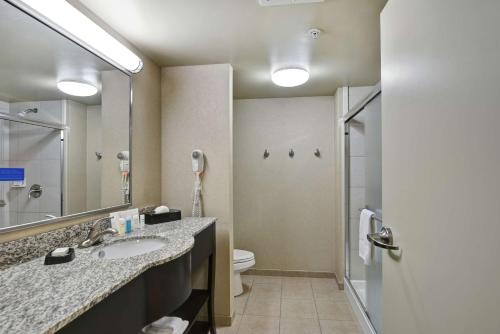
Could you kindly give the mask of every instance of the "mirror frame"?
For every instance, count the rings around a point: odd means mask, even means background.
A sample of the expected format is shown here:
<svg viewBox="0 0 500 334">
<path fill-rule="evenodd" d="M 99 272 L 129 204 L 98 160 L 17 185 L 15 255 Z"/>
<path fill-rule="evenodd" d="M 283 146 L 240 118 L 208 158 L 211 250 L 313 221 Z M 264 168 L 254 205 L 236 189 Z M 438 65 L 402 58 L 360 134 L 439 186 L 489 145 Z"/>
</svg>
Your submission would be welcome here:
<svg viewBox="0 0 500 334">
<path fill-rule="evenodd" d="M 132 136 L 132 108 L 133 98 L 132 73 L 106 57 L 84 43 L 77 39 L 66 31 L 58 26 L 53 24 L 45 18 L 39 15 L 23 4 L 19 1 L 13 0 L 3 0 L 17 9 L 22 13 L 32 18 L 36 21 L 62 36 L 72 43 L 74 43 L 95 56 L 108 63 L 129 77 L 129 169 L 129 203 L 92 210 L 39 221 L 18 225 L 0 228 L 0 234 L 42 226 L 81 218 L 94 216 L 102 214 L 129 208 L 132 206 L 133 198 L 133 186 L 132 182 L 133 178 Z"/>
</svg>

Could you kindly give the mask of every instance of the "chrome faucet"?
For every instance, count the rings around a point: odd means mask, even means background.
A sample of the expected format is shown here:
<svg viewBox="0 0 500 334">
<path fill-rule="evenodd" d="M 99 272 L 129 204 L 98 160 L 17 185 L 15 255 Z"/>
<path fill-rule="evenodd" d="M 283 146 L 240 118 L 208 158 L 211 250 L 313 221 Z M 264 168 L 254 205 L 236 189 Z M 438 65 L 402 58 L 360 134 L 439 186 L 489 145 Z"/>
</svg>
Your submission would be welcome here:
<svg viewBox="0 0 500 334">
<path fill-rule="evenodd" d="M 92 246 L 98 244 L 102 243 L 104 235 L 114 235 L 119 234 L 117 230 L 113 228 L 108 228 L 102 231 L 99 231 L 98 224 L 104 221 L 109 221 L 110 219 L 109 217 L 105 217 L 95 221 L 88 234 L 87 239 L 80 243 L 79 246 L 81 248 L 87 248 Z"/>
</svg>

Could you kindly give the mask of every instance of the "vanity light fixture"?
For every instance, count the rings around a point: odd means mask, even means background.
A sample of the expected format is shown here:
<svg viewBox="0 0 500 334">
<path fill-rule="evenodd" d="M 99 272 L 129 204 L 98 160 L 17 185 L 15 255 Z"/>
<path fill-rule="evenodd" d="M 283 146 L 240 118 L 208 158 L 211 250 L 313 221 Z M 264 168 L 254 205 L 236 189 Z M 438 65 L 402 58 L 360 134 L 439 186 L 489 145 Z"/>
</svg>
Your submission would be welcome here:
<svg viewBox="0 0 500 334">
<path fill-rule="evenodd" d="M 272 79 L 273 83 L 279 86 L 284 87 L 294 87 L 299 86 L 307 82 L 310 76 L 308 71 L 304 69 L 300 68 L 284 68 L 276 71 L 272 74 Z"/>
<path fill-rule="evenodd" d="M 18 0 L 14 3 L 20 3 L 41 14 L 43 20 L 55 28 L 59 28 L 67 32 L 77 40 L 105 58 L 120 65 L 123 68 L 133 73 L 139 72 L 143 66 L 143 62 L 137 55 L 95 23 L 81 12 L 70 4 L 65 0 Z"/>
<path fill-rule="evenodd" d="M 95 95 L 98 91 L 96 87 L 90 84 L 82 82 L 74 81 L 61 81 L 57 83 L 57 88 L 61 91 L 69 95 L 76 96 L 84 97 L 91 96 Z"/>
</svg>

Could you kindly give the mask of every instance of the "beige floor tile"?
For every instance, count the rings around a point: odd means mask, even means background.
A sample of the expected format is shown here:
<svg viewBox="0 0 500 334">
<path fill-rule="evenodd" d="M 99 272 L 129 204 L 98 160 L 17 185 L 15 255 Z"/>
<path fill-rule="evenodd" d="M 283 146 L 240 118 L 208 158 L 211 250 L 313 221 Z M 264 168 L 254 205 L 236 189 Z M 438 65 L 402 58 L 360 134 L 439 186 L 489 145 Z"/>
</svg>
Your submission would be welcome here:
<svg viewBox="0 0 500 334">
<path fill-rule="evenodd" d="M 240 326 L 241 320 L 241 315 L 236 315 L 231 326 L 229 327 L 217 326 L 217 333 L 220 334 L 237 334 L 238 331 Z"/>
<path fill-rule="evenodd" d="M 278 276 L 253 276 L 254 278 L 253 282 L 254 284 L 259 283 L 257 284 L 270 283 L 281 284 L 282 282 L 282 277 Z"/>
<path fill-rule="evenodd" d="M 251 298 L 259 297 L 271 299 L 280 299 L 281 297 L 282 289 L 281 284 L 271 283 L 255 283 L 252 287 L 251 293 L 250 294 Z"/>
<path fill-rule="evenodd" d="M 244 313 L 244 311 L 247 301 L 249 297 L 249 293 L 248 293 L 235 297 L 234 301 L 235 313 L 240 315 Z"/>
<path fill-rule="evenodd" d="M 310 284 L 311 282 L 311 278 L 307 277 L 283 277 L 283 283 L 286 284 L 303 284 L 307 283 Z"/>
<path fill-rule="evenodd" d="M 281 306 L 281 318 L 289 318 L 293 319 L 297 318 L 306 319 L 313 318 L 317 318 L 317 314 L 314 302 L 313 300 L 308 300 L 286 299 L 282 299 Z"/>
<path fill-rule="evenodd" d="M 280 317 L 280 299 L 270 299 L 259 297 L 249 298 L 249 299 L 245 308 L 244 315 L 255 315 L 259 316 Z"/>
<path fill-rule="evenodd" d="M 362 333 L 356 322 L 352 321 L 348 321 L 326 320 L 320 320 L 321 333 L 324 334 L 362 334 Z"/>
<path fill-rule="evenodd" d="M 319 319 L 326 320 L 354 320 L 352 312 L 350 307 L 347 302 L 339 302 L 328 299 L 317 299 L 315 302 Z"/>
<path fill-rule="evenodd" d="M 280 328 L 280 334 L 320 334 L 320 328 L 317 319 L 281 319 Z"/>
<path fill-rule="evenodd" d="M 297 284 L 290 284 L 284 283 L 282 291 L 282 295 L 283 299 L 313 299 L 313 292 L 311 287 L 310 284 L 305 284 L 301 283 Z"/>
<path fill-rule="evenodd" d="M 315 290 L 314 294 L 314 298 L 317 299 L 328 299 L 339 302 L 348 302 L 347 297 L 344 292 L 345 291 L 337 290 L 323 290 L 325 291 L 316 292 Z"/>
<path fill-rule="evenodd" d="M 319 292 L 328 291 L 326 292 L 333 291 L 340 291 L 336 282 L 334 279 L 318 278 L 312 278 L 311 281 L 312 288 L 314 292 Z"/>
<path fill-rule="evenodd" d="M 241 279 L 244 285 L 250 286 L 251 287 L 255 278 L 254 276 L 248 275 L 241 275 Z"/>
<path fill-rule="evenodd" d="M 245 283 L 242 284 L 243 288 L 243 293 L 240 295 L 236 297 L 243 296 L 247 295 L 245 296 L 247 296 L 251 293 L 252 289 L 252 285 L 249 285 Z"/>
<path fill-rule="evenodd" d="M 279 334 L 280 318 L 276 317 L 254 316 L 244 315 L 242 318 L 241 323 L 238 334 L 254 334 L 258 333 L 261 334 Z"/>
</svg>

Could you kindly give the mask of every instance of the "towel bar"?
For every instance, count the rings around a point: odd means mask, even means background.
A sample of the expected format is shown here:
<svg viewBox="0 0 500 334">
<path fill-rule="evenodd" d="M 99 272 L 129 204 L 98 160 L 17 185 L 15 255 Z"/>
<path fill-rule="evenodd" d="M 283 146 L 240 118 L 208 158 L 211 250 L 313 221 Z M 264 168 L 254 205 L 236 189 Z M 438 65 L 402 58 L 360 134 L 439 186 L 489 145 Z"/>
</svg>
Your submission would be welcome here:
<svg viewBox="0 0 500 334">
<path fill-rule="evenodd" d="M 377 217 L 375 214 L 372 216 L 372 219 L 382 223 L 382 218 Z M 365 208 L 359 208 L 358 211 L 360 212 Z"/>
</svg>

